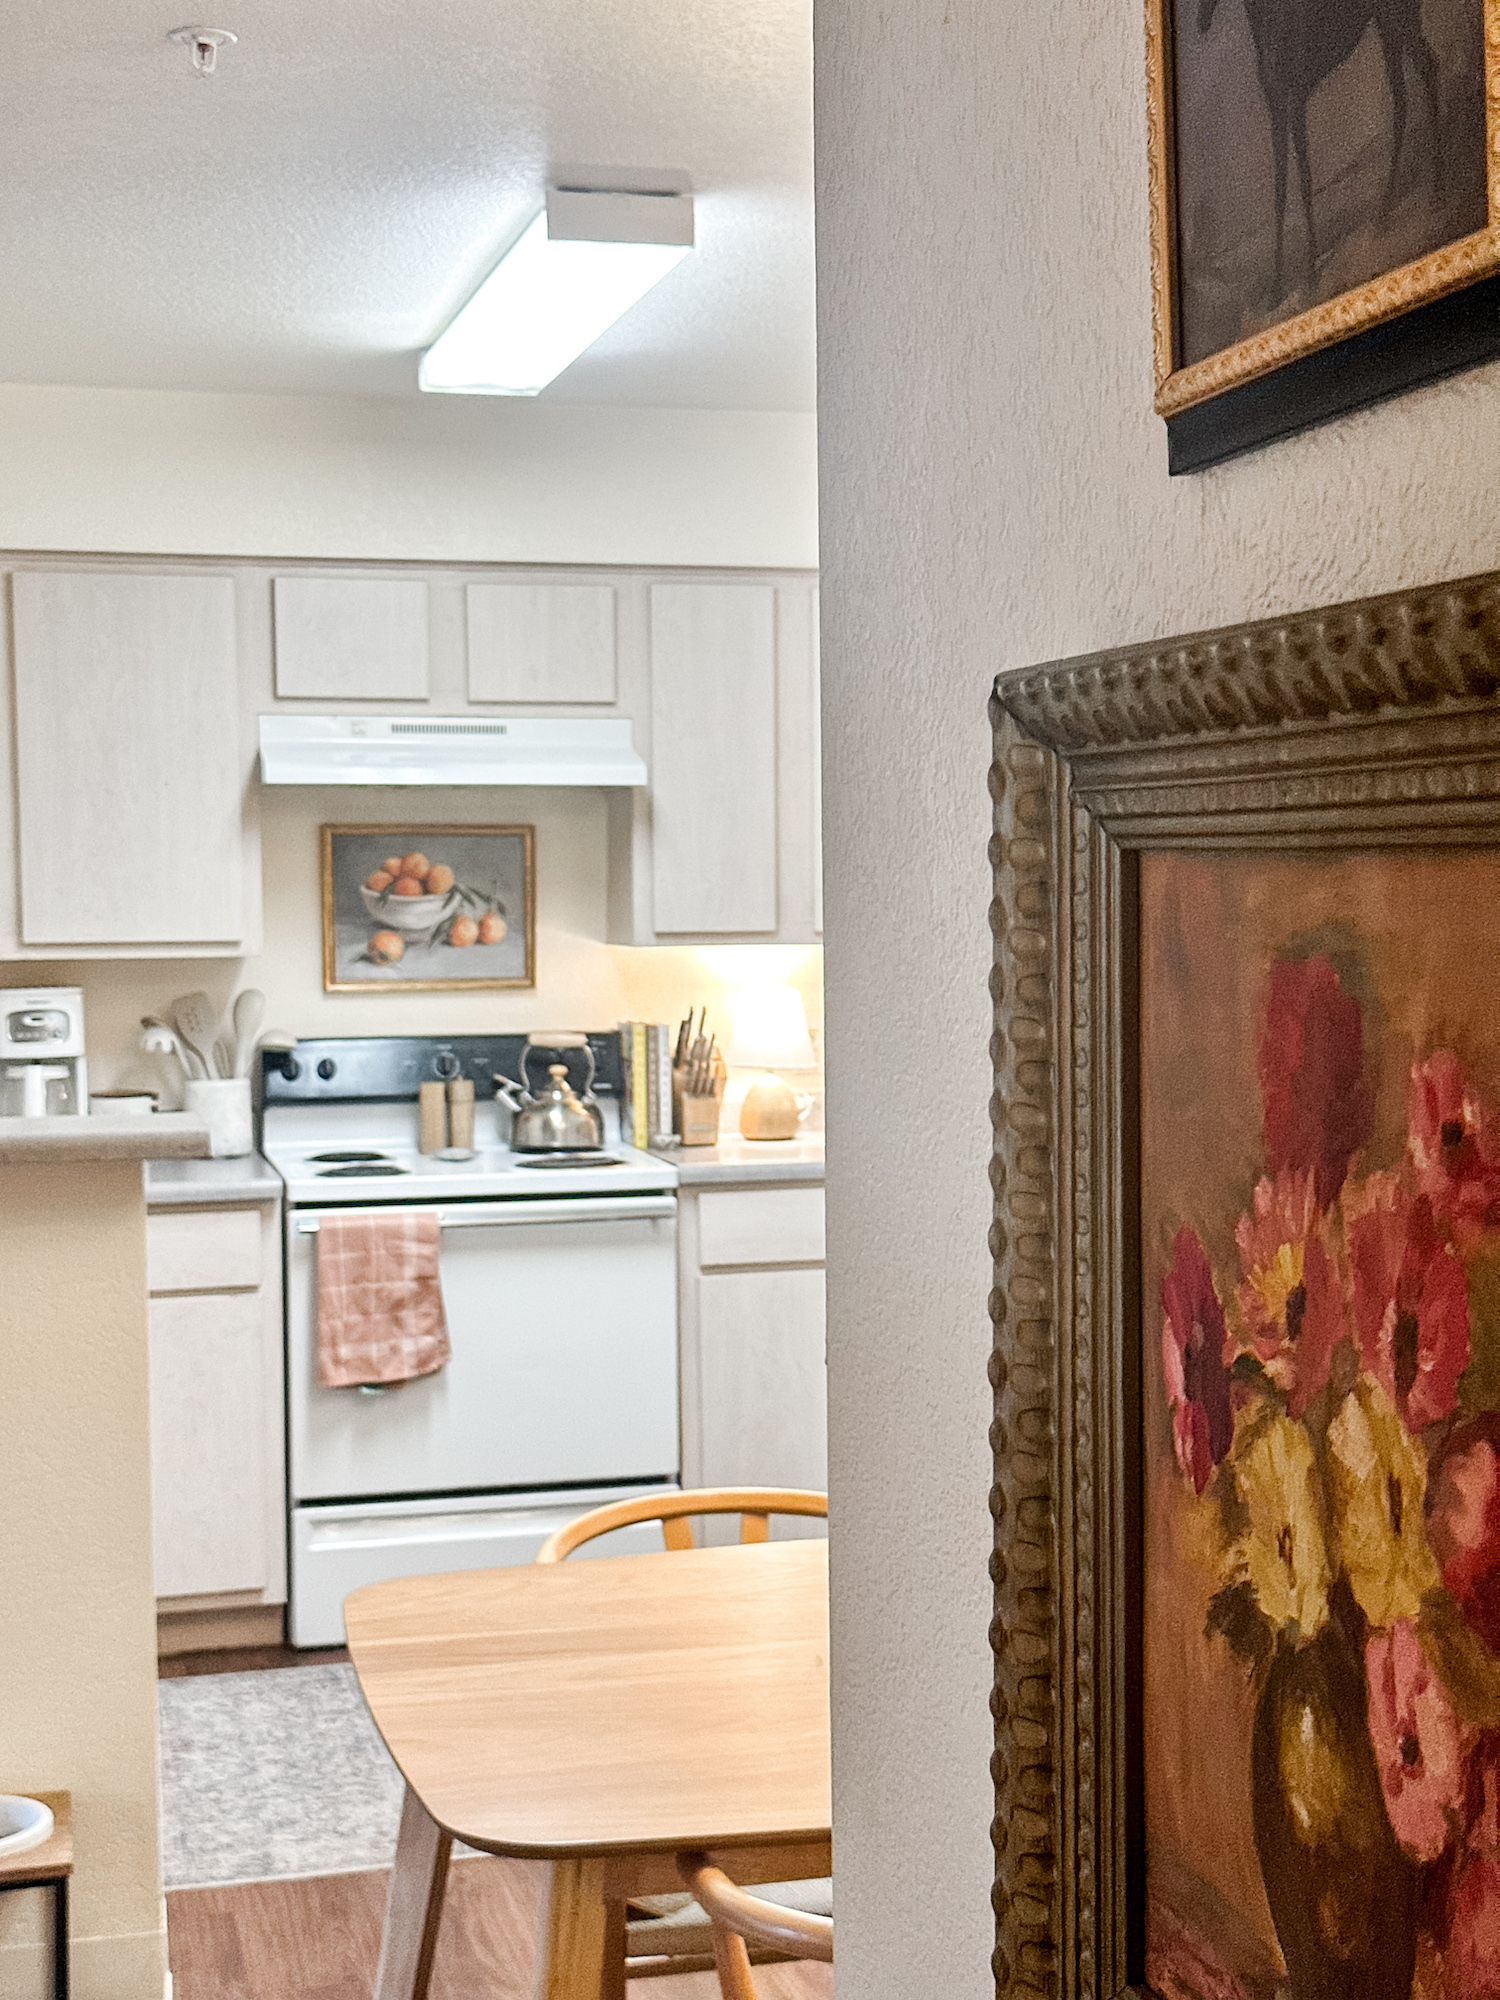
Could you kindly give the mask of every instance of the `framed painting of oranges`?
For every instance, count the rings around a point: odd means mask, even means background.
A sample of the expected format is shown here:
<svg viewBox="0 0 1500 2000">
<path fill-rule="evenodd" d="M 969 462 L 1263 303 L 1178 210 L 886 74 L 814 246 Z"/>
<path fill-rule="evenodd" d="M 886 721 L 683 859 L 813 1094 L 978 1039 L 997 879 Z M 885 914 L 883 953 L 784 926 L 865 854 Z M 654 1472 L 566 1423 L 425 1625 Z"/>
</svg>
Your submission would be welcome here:
<svg viewBox="0 0 1500 2000">
<path fill-rule="evenodd" d="M 535 871 L 533 826 L 431 825 L 322 826 L 322 929 L 325 991 L 426 991 L 533 987 L 535 983 Z"/>
</svg>

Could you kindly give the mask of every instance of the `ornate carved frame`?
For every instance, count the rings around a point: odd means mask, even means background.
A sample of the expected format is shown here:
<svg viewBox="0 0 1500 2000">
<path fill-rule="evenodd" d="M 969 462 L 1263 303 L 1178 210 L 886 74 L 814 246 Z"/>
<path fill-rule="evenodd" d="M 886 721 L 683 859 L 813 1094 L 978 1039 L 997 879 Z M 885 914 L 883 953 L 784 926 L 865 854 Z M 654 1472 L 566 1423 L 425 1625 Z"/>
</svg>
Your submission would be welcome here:
<svg viewBox="0 0 1500 2000">
<path fill-rule="evenodd" d="M 1194 6 L 1197 0 L 1146 0 L 1148 143 L 1155 408 L 1168 422 L 1173 471 L 1188 470 L 1318 419 L 1482 359 L 1495 349 L 1463 309 L 1431 310 L 1500 271 L 1500 0 L 1482 0 L 1485 67 L 1488 226 L 1187 366 L 1180 363 L 1177 344 L 1177 251 L 1171 55 L 1174 5 Z M 1323 364 L 1307 367 L 1312 357 L 1364 335 L 1360 349 L 1344 353 L 1336 373 Z M 1216 415 L 1201 407 L 1216 400 L 1223 405 Z M 1255 382 L 1263 385 L 1257 395 L 1243 393 Z M 1386 327 L 1384 338 L 1368 337 Z"/>
<path fill-rule="evenodd" d="M 1313 851 L 1500 843 L 1500 573 L 1044 666 L 998 680 L 992 701 L 994 832 L 993 1356 L 996 1946 L 996 1992 L 1042 2000 L 1104 2000 L 1144 1992 L 1140 1684 L 1139 1394 L 1142 1317 L 1138 1275 L 1136 910 L 1139 857 L 1147 849 Z"/>
</svg>

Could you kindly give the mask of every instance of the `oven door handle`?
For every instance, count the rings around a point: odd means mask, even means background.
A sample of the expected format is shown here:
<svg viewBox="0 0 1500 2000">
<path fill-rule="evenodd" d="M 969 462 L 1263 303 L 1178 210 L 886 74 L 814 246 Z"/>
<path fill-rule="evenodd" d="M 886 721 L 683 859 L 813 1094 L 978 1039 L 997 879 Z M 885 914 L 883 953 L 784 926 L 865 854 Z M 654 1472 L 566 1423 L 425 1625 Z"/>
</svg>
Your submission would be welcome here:
<svg viewBox="0 0 1500 2000">
<path fill-rule="evenodd" d="M 585 1198 L 551 1201 L 519 1200 L 489 1207 L 484 1214 L 445 1214 L 438 1217 L 441 1231 L 551 1223 L 576 1223 L 612 1220 L 642 1220 L 668 1217 L 675 1213 L 676 1199 L 671 1195 L 610 1199 Z M 432 1212 L 421 1204 L 400 1207 L 359 1211 L 362 1215 L 426 1213 Z M 297 1220 L 296 1230 L 299 1235 L 317 1235 L 321 1224 L 315 1219 Z"/>
</svg>

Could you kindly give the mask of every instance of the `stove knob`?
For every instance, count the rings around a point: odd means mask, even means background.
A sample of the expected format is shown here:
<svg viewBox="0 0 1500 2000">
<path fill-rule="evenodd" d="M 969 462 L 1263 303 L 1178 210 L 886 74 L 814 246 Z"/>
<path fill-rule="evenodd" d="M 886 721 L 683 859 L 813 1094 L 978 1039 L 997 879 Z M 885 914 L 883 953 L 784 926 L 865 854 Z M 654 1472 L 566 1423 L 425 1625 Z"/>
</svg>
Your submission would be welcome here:
<svg viewBox="0 0 1500 2000">
<path fill-rule="evenodd" d="M 446 1080 L 455 1078 L 461 1074 L 462 1065 L 458 1057 L 450 1050 L 442 1050 L 434 1058 L 434 1067 L 438 1077 Z"/>
<path fill-rule="evenodd" d="M 295 1081 L 301 1074 L 301 1064 L 295 1055 L 286 1052 L 280 1059 L 280 1071 L 284 1078 L 290 1081 Z"/>
<path fill-rule="evenodd" d="M 332 1079 L 336 1072 L 336 1064 L 331 1058 L 322 1058 L 317 1065 L 317 1073 L 320 1078 L 326 1081 Z"/>
</svg>

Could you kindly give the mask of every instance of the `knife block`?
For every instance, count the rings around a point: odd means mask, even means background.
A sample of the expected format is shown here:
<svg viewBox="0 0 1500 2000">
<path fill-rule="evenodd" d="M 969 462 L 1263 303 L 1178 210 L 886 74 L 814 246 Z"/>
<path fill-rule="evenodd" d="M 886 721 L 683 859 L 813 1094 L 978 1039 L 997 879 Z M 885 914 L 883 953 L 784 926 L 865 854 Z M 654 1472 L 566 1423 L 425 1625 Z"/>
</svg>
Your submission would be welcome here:
<svg viewBox="0 0 1500 2000">
<path fill-rule="evenodd" d="M 673 1078 L 674 1122 L 683 1146 L 711 1146 L 717 1143 L 721 1103 L 724 1087 L 724 1079 L 716 1077 L 713 1093 L 704 1095 L 689 1095 L 684 1088 L 685 1070 L 676 1070 Z"/>
</svg>

